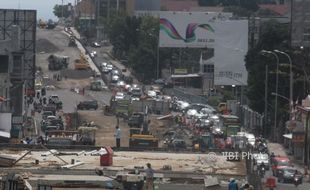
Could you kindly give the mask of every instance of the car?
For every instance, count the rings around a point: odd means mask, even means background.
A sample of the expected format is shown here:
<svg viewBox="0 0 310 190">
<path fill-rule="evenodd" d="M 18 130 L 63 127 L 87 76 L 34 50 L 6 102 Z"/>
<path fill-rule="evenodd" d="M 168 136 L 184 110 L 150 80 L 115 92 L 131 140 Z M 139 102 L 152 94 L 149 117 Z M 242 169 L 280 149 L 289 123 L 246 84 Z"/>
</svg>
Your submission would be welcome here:
<svg viewBox="0 0 310 190">
<path fill-rule="evenodd" d="M 149 90 L 147 93 L 148 96 L 152 98 L 155 98 L 157 94 L 156 93 L 155 91 Z"/>
<path fill-rule="evenodd" d="M 54 116 L 54 113 L 51 111 L 44 111 L 42 114 L 42 119 L 45 120 L 46 120 L 48 116 Z"/>
<path fill-rule="evenodd" d="M 124 88 L 126 84 L 124 81 L 118 81 L 116 85 L 117 87 Z"/>
<path fill-rule="evenodd" d="M 117 75 L 113 75 L 112 78 L 112 82 L 116 83 L 117 81 L 118 83 L 119 77 L 118 75 Z"/>
<path fill-rule="evenodd" d="M 112 71 L 112 75 L 118 75 L 119 77 L 120 73 L 117 69 L 113 69 Z"/>
<path fill-rule="evenodd" d="M 125 94 L 122 92 L 117 92 L 115 96 L 115 100 L 121 100 L 125 98 Z"/>
<path fill-rule="evenodd" d="M 294 180 L 295 175 L 302 184 L 302 181 L 303 177 L 302 173 L 295 168 L 291 167 L 287 167 L 285 168 L 279 169 L 278 174 L 278 182 L 283 182 L 281 183 L 290 182 L 292 183 Z M 297 174 L 296 172 L 297 170 Z"/>
<path fill-rule="evenodd" d="M 102 73 L 103 71 L 106 75 L 107 74 L 111 71 L 107 68 L 109 67 L 107 67 L 106 66 L 102 68 Z"/>
<path fill-rule="evenodd" d="M 53 102 L 55 101 L 59 101 L 60 100 L 58 95 L 54 94 L 49 96 L 49 100 Z"/>
<path fill-rule="evenodd" d="M 90 100 L 81 102 L 77 105 L 77 109 L 82 110 L 88 110 L 92 109 L 97 110 L 98 108 L 98 102 L 95 100 Z"/>
<path fill-rule="evenodd" d="M 94 47 L 98 48 L 102 46 L 97 42 L 92 42 L 91 46 Z"/>
<path fill-rule="evenodd" d="M 131 91 L 131 93 L 132 97 L 136 98 L 140 98 L 142 95 L 142 90 L 139 88 L 133 88 Z"/>
<path fill-rule="evenodd" d="M 102 64 L 101 62 L 99 66 L 101 69 L 107 66 L 107 63 L 105 62 L 102 62 Z"/>
<path fill-rule="evenodd" d="M 97 52 L 96 51 L 92 51 L 90 54 L 91 57 L 96 57 L 97 56 Z"/>
<path fill-rule="evenodd" d="M 106 66 L 109 71 L 112 71 L 113 69 L 113 65 L 109 64 L 106 65 L 108 66 Z"/>
<path fill-rule="evenodd" d="M 280 169 L 287 168 L 287 167 L 291 167 L 292 165 L 288 157 L 282 156 L 275 156 L 272 161 L 272 171 L 273 175 L 277 177 Z"/>
</svg>

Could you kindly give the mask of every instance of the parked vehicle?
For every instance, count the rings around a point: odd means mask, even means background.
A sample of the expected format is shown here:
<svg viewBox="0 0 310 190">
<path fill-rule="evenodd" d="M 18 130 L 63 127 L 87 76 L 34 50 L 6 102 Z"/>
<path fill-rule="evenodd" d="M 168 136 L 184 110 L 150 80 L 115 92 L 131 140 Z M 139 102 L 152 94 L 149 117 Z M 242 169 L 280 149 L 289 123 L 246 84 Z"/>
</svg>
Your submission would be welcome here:
<svg viewBox="0 0 310 190">
<path fill-rule="evenodd" d="M 293 183 L 298 185 L 302 183 L 303 177 L 302 173 L 296 170 L 296 168 L 291 167 L 287 167 L 278 170 L 278 182 L 286 183 L 285 182 Z"/>
<path fill-rule="evenodd" d="M 91 100 L 89 101 L 85 101 L 81 102 L 77 105 L 77 109 L 82 110 L 86 109 L 87 110 L 93 109 L 96 110 L 98 109 L 98 102 L 95 100 Z"/>
<path fill-rule="evenodd" d="M 282 156 L 276 156 L 275 158 L 274 156 L 272 167 L 272 171 L 273 175 L 277 177 L 279 173 L 279 170 L 290 167 L 293 165 L 290 162 L 289 158 Z"/>
</svg>

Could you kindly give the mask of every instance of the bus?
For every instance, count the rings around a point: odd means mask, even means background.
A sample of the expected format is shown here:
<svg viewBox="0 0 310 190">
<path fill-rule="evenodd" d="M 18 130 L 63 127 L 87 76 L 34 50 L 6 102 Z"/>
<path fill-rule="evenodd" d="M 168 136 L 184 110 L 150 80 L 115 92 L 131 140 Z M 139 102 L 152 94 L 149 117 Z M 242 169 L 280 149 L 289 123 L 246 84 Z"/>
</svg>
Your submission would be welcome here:
<svg viewBox="0 0 310 190">
<path fill-rule="evenodd" d="M 220 128 L 223 132 L 223 135 L 226 137 L 234 135 L 238 135 L 236 134 L 241 131 L 241 124 L 240 120 L 237 116 L 231 115 L 221 115 L 219 119 L 220 120 L 219 123 Z"/>
</svg>

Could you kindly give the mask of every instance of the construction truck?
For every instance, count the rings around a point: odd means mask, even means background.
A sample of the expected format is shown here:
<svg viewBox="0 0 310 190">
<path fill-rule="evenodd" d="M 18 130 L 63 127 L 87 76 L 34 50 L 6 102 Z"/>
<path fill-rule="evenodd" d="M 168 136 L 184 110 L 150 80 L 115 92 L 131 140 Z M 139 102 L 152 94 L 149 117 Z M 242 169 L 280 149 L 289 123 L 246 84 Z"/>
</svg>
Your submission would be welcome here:
<svg viewBox="0 0 310 190">
<path fill-rule="evenodd" d="M 69 42 L 68 46 L 71 47 L 76 47 L 77 46 L 74 36 L 71 35 L 69 38 Z"/>
<path fill-rule="evenodd" d="M 47 25 L 46 22 L 45 22 L 41 19 L 39 19 L 38 26 L 39 28 L 44 29 L 45 29 Z"/>
<path fill-rule="evenodd" d="M 48 65 L 48 69 L 52 71 L 55 71 L 63 69 L 68 68 L 69 62 L 69 58 L 68 56 L 64 56 L 53 54 L 49 56 L 47 60 L 48 60 L 49 64 Z"/>
<path fill-rule="evenodd" d="M 75 62 L 75 69 L 78 70 L 83 70 L 90 69 L 90 64 L 89 66 L 88 61 L 85 56 L 81 53 L 80 55 L 80 59 L 76 59 Z"/>
</svg>

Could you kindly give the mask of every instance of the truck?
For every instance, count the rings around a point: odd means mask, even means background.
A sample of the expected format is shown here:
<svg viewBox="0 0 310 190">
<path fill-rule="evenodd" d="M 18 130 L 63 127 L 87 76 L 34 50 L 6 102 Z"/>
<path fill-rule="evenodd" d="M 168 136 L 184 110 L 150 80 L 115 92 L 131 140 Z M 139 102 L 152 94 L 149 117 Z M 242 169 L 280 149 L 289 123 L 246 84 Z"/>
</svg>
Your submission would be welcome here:
<svg viewBox="0 0 310 190">
<path fill-rule="evenodd" d="M 53 54 L 49 56 L 47 60 L 48 60 L 49 64 L 48 65 L 48 69 L 52 71 L 55 71 L 63 69 L 68 68 L 69 62 L 69 57 L 67 56 L 65 56 Z"/>
<path fill-rule="evenodd" d="M 219 120 L 219 126 L 221 130 L 222 130 L 225 137 L 231 136 L 233 135 L 237 135 L 241 130 L 241 123 L 240 118 L 234 115 L 220 115 Z"/>
</svg>

